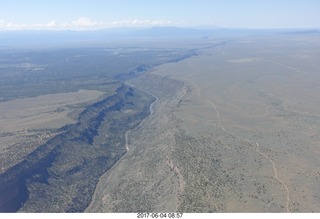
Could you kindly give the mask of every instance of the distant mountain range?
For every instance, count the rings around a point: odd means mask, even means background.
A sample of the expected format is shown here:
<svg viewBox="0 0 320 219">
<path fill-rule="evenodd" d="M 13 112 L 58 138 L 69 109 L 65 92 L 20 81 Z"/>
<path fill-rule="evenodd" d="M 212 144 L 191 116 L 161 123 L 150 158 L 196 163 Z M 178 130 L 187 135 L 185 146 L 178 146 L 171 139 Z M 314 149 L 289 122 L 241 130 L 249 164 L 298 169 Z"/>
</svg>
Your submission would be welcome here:
<svg viewBox="0 0 320 219">
<path fill-rule="evenodd" d="M 319 34 L 320 30 L 294 30 L 272 29 L 256 29 L 226 28 L 192 28 L 170 27 L 153 27 L 151 28 L 118 28 L 98 30 L 82 31 L 77 31 L 65 30 L 61 31 L 43 30 L 28 30 L 0 31 L 0 48 L 19 47 L 47 46 L 66 45 L 88 45 L 95 43 L 132 39 L 152 39 L 194 37 L 226 37 L 235 36 L 277 33 L 298 34 Z"/>
<path fill-rule="evenodd" d="M 292 31 L 284 32 L 287 34 L 320 34 L 320 30 L 317 30 L 314 29 L 310 30 L 304 30 Z"/>
</svg>

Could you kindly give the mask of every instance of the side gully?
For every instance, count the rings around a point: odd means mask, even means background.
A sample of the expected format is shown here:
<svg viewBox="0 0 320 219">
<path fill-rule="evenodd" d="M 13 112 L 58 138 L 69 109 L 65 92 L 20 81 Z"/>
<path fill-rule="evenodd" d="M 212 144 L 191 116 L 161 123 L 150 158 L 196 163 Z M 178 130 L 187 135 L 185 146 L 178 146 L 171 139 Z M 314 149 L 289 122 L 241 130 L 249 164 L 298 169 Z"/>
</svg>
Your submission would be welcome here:
<svg viewBox="0 0 320 219">
<path fill-rule="evenodd" d="M 66 126 L 61 129 L 62 133 L 56 136 L 39 147 L 27 156 L 26 159 L 12 167 L 0 175 L 0 212 L 16 212 L 22 209 L 27 212 L 83 212 L 90 203 L 91 199 L 100 176 L 113 166 L 129 149 L 128 136 L 129 131 L 136 127 L 144 122 L 146 117 L 153 114 L 153 105 L 157 102 L 157 98 L 151 94 L 142 90 L 137 89 L 127 84 L 123 84 L 114 95 L 87 107 L 80 115 L 78 119 L 78 123 Z M 67 180 L 75 180 L 68 175 L 78 174 L 82 171 L 86 171 L 86 174 L 93 175 L 79 188 L 85 188 L 87 191 L 79 191 L 76 197 L 72 197 L 72 203 L 62 207 L 54 208 L 48 203 L 43 204 L 48 197 L 43 197 L 41 191 L 31 190 L 28 187 L 31 182 L 37 185 L 51 187 L 52 179 Z M 66 151 L 72 158 L 74 147 L 69 146 L 77 144 L 88 147 L 88 150 L 96 150 L 95 137 L 99 135 L 99 130 L 104 124 L 108 122 L 119 127 L 125 127 L 118 130 L 112 126 L 106 131 L 117 137 L 104 140 L 107 142 L 98 145 L 99 149 L 103 154 L 95 158 L 88 159 L 67 171 L 62 173 L 51 171 L 61 157 Z M 134 101 L 128 99 L 135 95 L 132 93 L 138 93 L 135 101 L 141 101 L 141 96 L 148 96 L 147 100 L 142 104 L 135 114 L 124 116 L 118 116 L 122 119 L 113 119 L 114 113 L 123 114 L 121 110 L 136 106 Z M 140 75 L 153 66 L 141 66 L 129 74 L 122 75 L 119 79 L 121 81 Z M 188 54 L 169 62 L 178 62 L 196 55 L 198 49 L 190 50 Z M 30 191 L 37 193 L 32 195 L 37 197 L 33 204 L 37 202 L 40 206 L 31 204 L 28 208 L 23 208 L 30 198 Z M 224 42 L 211 47 L 217 47 L 225 44 L 229 42 Z M 116 152 L 116 157 L 110 159 L 111 153 Z M 108 150 L 111 151 L 109 154 L 104 152 Z M 80 177 L 87 176 L 81 173 Z M 57 194 L 51 194 L 50 198 Z M 77 180 L 82 181 L 79 177 Z"/>
<path fill-rule="evenodd" d="M 73 151 L 71 145 L 83 144 L 89 146 L 92 150 L 96 150 L 94 140 L 95 136 L 99 135 L 99 129 L 104 121 L 108 119 L 117 125 L 129 124 L 119 131 L 114 131 L 113 135 L 117 135 L 116 139 L 120 143 L 124 143 L 123 138 L 124 134 L 129 130 L 140 124 L 142 120 L 150 114 L 149 107 L 154 100 L 148 94 L 126 85 L 122 85 L 113 96 L 107 98 L 88 107 L 80 114 L 78 123 L 66 126 L 62 128 L 63 133 L 59 134 L 31 153 L 27 155 L 26 159 L 12 167 L 0 175 L 0 212 L 17 212 L 23 207 L 30 197 L 28 186 L 30 182 L 35 182 L 44 186 L 49 184 L 50 179 L 57 178 L 64 180 L 70 180 L 74 173 L 79 174 L 79 171 L 95 171 L 93 179 L 87 180 L 88 188 L 87 196 L 92 196 L 96 185 L 101 175 L 115 164 L 126 152 L 125 145 L 121 148 L 114 148 L 118 144 L 112 141 L 115 139 L 110 139 L 111 144 L 107 142 L 103 145 L 99 146 L 99 151 L 117 150 L 117 156 L 112 159 L 107 157 L 108 153 L 102 154 L 92 160 L 88 159 L 73 168 L 68 176 L 67 171 L 60 174 L 55 174 L 50 170 L 66 150 L 72 156 Z M 139 109 L 134 109 L 138 112 L 132 115 L 134 119 L 123 116 L 119 116 L 119 121 L 115 121 L 110 119 L 109 114 L 120 113 L 123 108 L 133 107 L 136 104 L 132 101 L 138 101 L 142 94 L 150 97 L 148 102 L 143 103 Z M 83 200 L 75 200 L 77 204 L 71 206 L 67 206 L 61 211 L 72 212 L 82 212 L 86 208 L 90 201 L 91 197 L 84 197 Z M 57 210 L 51 209 L 51 205 L 42 210 L 48 212 L 56 212 Z M 39 212 L 39 209 L 27 209 L 28 212 Z M 39 200 L 44 199 L 39 191 Z M 81 193 L 75 197 L 82 197 Z M 129 99 L 131 98 L 139 98 L 137 99 Z"/>
</svg>

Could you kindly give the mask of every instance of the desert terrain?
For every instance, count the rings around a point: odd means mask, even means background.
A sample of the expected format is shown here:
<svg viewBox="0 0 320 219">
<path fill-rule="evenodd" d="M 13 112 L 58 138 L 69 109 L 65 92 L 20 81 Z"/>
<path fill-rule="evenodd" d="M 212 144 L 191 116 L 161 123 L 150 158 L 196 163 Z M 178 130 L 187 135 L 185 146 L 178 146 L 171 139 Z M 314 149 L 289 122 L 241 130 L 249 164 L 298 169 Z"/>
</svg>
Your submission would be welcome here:
<svg viewBox="0 0 320 219">
<path fill-rule="evenodd" d="M 0 51 L 0 212 L 263 212 L 319 212 L 320 198 L 320 116 L 318 96 L 320 92 L 320 41 L 317 34 L 268 33 L 212 36 L 146 40 L 111 43 L 108 47 L 90 48 L 74 48 Z"/>
<path fill-rule="evenodd" d="M 157 97 L 125 83 L 126 79 L 135 78 L 154 66 L 164 63 L 178 61 L 193 55 L 192 51 L 187 50 L 161 49 L 147 49 L 143 47 L 133 47 L 132 45 L 124 48 L 72 48 L 52 49 L 44 48 L 32 50 L 0 50 L 0 120 L 1 124 L 0 131 L 0 212 L 83 212 L 89 204 L 100 176 L 110 169 L 129 149 L 129 137 L 131 129 L 144 122 L 146 117 L 153 112 L 153 106 Z"/>
<path fill-rule="evenodd" d="M 140 126 L 129 132 L 128 139 L 129 151 L 109 170 L 101 176 L 92 200 L 86 212 L 169 212 L 173 211 L 188 212 L 318 212 L 320 201 L 320 162 L 319 158 L 320 134 L 320 117 L 318 95 L 320 91 L 319 38 L 312 35 L 284 35 L 273 36 L 256 36 L 239 38 L 223 45 L 198 49 L 197 55 L 177 62 L 165 64 L 152 69 L 145 74 L 126 82 L 139 89 L 147 92 L 158 98 L 153 107 L 154 113 Z"/>
</svg>

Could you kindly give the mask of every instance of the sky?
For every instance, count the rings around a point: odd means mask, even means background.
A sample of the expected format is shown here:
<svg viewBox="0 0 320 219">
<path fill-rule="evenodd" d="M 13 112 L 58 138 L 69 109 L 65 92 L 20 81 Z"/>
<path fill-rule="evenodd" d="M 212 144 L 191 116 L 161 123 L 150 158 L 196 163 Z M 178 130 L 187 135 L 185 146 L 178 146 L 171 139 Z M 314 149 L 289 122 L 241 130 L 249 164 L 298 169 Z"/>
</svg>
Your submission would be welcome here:
<svg viewBox="0 0 320 219">
<path fill-rule="evenodd" d="M 320 28 L 320 0 L 0 0 L 0 30 L 43 29 L 61 30 L 68 29 L 82 30 L 121 27 L 175 26 L 190 27 L 190 26 L 211 27 L 260 28 Z"/>
</svg>

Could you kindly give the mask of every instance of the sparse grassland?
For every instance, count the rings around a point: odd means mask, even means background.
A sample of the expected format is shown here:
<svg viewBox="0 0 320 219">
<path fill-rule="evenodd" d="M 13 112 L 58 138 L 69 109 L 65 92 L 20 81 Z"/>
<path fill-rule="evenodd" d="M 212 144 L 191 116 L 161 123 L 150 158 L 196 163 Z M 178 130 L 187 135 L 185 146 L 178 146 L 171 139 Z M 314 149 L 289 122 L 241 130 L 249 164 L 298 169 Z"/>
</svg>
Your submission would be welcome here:
<svg viewBox="0 0 320 219">
<path fill-rule="evenodd" d="M 221 193 L 230 197 L 224 201 L 216 200 L 216 203 L 224 203 L 225 207 L 219 211 L 255 211 L 268 212 L 272 211 L 303 212 L 319 211 L 316 206 L 320 203 L 320 192 L 316 175 L 319 170 L 318 152 L 320 124 L 319 104 L 316 95 L 320 92 L 318 84 L 320 68 L 316 61 L 319 56 L 320 41 L 315 41 L 312 37 L 304 36 L 297 38 L 289 36 L 272 39 L 257 39 L 253 42 L 248 43 L 239 41 L 207 51 L 206 56 L 200 56 L 185 60 L 178 64 L 167 65 L 159 69 L 158 74 L 164 76 L 169 75 L 175 79 L 184 81 L 193 87 L 195 93 L 188 100 L 177 114 L 180 121 L 184 121 L 183 127 L 190 134 L 201 142 L 203 137 L 210 133 L 212 139 L 204 141 L 211 142 L 211 146 L 204 146 L 199 142 L 199 151 L 212 147 L 219 152 L 204 157 L 208 159 L 222 153 L 221 167 L 234 165 L 234 169 L 229 167 L 225 169 L 225 174 L 219 174 L 222 178 L 228 176 L 238 185 L 231 185 L 235 190 L 229 194 L 231 188 Z M 219 191 L 229 184 L 222 184 L 222 186 L 214 187 L 213 191 Z M 209 163 L 204 165 L 200 174 L 210 167 Z M 206 191 L 210 201 L 210 186 Z M 204 174 L 200 179 L 205 179 L 208 174 Z M 212 174 L 217 174 L 217 170 L 212 170 Z M 218 139 L 221 144 L 215 145 Z M 304 42 L 312 42 L 308 46 Z M 189 200 L 199 200 L 190 197 Z M 205 155 L 211 154 L 206 151 Z"/>
<path fill-rule="evenodd" d="M 1 127 L 1 137 L 4 143 L 15 144 L 37 138 L 42 146 L 28 155 L 26 159 L 2 175 L 0 187 L 4 194 L 0 199 L 0 205 L 9 197 L 6 188 L 15 188 L 9 191 L 17 192 L 18 188 L 29 192 L 28 197 L 24 197 L 20 211 L 72 212 L 77 211 L 98 212 L 319 212 L 320 196 L 320 171 L 319 167 L 320 119 L 318 95 L 320 91 L 319 74 L 320 40 L 312 35 L 269 35 L 244 38 L 235 36 L 231 41 L 225 39 L 220 43 L 210 37 L 193 42 L 184 43 L 184 48 L 174 49 L 175 43 L 162 50 L 144 48 L 110 49 L 95 51 L 64 51 L 61 57 L 57 59 L 57 53 L 48 53 L 55 65 L 48 65 L 36 54 L 32 54 L 40 62 L 25 64 L 13 63 L 1 67 L 9 69 L 0 79 L 3 84 L 0 111 L 6 109 L 1 107 L 17 98 L 28 97 L 57 93 L 63 80 L 63 92 L 74 92 L 80 89 L 89 90 L 87 106 L 75 101 L 72 114 L 66 112 L 70 106 L 58 98 L 54 105 L 31 108 L 34 114 L 19 110 L 26 127 L 51 121 L 50 126 L 59 127 L 58 115 L 68 116 L 78 121 L 59 130 L 39 129 L 35 126 L 32 133 L 24 131 L 24 126 L 13 134 L 10 126 Z M 24 167 L 28 169 L 23 185 L 13 177 L 15 173 L 24 173 Z M 31 74 L 31 78 L 19 77 L 13 81 L 13 74 Z M 47 78 L 37 77 L 46 70 L 50 70 Z M 98 101 L 89 103 L 99 96 L 101 91 L 105 94 Z M 66 78 L 62 73 L 69 69 L 74 69 Z M 33 91 L 30 84 L 36 84 L 40 90 Z M 3 114 L 1 118 L 9 124 L 11 120 Z M 49 91 L 46 85 L 58 85 Z M 42 119 L 47 112 L 53 117 Z M 30 123 L 27 116 L 37 120 Z M 109 68 L 103 62 L 108 58 Z M 16 89 L 19 84 L 25 92 Z M 79 92 L 74 94 L 68 101 L 77 96 Z"/>
<path fill-rule="evenodd" d="M 89 203 L 99 177 L 127 152 L 128 144 L 128 138 L 129 130 L 137 126 L 149 113 L 151 103 L 156 100 L 153 96 L 126 85 L 125 80 L 136 77 L 152 67 L 167 62 L 174 62 L 194 55 L 193 51 L 169 49 L 148 49 L 130 46 L 129 48 L 99 48 L 23 51 L 0 51 L 0 120 L 1 124 L 0 131 L 0 188 L 1 192 L 0 201 L 0 212 L 14 211 L 33 212 L 82 212 Z"/>
<path fill-rule="evenodd" d="M 174 63 L 170 63 L 154 68 L 150 74 L 131 81 L 139 88 L 146 90 L 159 98 L 153 116 L 140 128 L 130 133 L 129 138 L 131 149 L 127 155 L 101 178 L 96 195 L 87 211 L 112 212 L 160 211 L 205 212 L 318 212 L 320 200 L 319 178 L 319 145 L 320 119 L 318 95 L 320 91 L 319 82 L 319 73 L 320 41 L 311 36 L 286 36 L 254 37 L 250 39 L 236 40 L 223 46 L 199 50 L 197 56 Z"/>
</svg>

